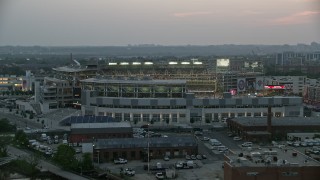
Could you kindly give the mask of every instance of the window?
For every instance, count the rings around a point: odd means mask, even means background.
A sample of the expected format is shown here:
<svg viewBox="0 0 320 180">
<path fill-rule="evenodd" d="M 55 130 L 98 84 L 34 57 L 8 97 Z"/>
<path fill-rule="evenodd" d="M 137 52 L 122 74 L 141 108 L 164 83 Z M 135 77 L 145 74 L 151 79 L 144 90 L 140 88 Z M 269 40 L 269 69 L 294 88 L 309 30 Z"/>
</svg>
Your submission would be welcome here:
<svg viewBox="0 0 320 180">
<path fill-rule="evenodd" d="M 177 122 L 177 114 L 172 114 L 172 122 Z"/>
<path fill-rule="evenodd" d="M 149 122 L 150 118 L 149 119 L 149 114 L 143 114 L 143 121 L 145 122 Z"/>
<path fill-rule="evenodd" d="M 130 121 L 130 114 L 128 113 L 124 113 L 124 121 Z"/>
</svg>

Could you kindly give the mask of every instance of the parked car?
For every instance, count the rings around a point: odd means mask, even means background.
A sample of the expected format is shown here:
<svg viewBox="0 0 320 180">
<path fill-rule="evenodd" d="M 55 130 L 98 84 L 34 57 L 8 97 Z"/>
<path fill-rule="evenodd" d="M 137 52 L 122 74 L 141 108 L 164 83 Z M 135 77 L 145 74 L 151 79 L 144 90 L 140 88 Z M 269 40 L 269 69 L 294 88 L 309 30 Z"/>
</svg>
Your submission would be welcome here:
<svg viewBox="0 0 320 180">
<path fill-rule="evenodd" d="M 124 170 L 124 174 L 130 176 L 134 176 L 135 175 L 135 171 L 131 168 L 127 168 Z"/>
<path fill-rule="evenodd" d="M 254 144 L 251 142 L 245 142 L 240 146 L 245 147 L 250 147 Z"/>
<path fill-rule="evenodd" d="M 155 177 L 158 179 L 165 179 L 165 174 L 163 172 L 159 172 L 157 173 L 156 173 Z"/>
<path fill-rule="evenodd" d="M 127 162 L 127 160 L 122 158 L 117 158 L 119 159 L 114 159 L 114 163 L 117 164 L 126 164 Z"/>
<path fill-rule="evenodd" d="M 233 139 L 233 140 L 238 141 L 242 140 L 242 138 L 237 136 L 236 135 Z"/>
<path fill-rule="evenodd" d="M 192 160 L 196 160 L 196 156 L 195 155 L 191 155 L 190 157 Z"/>
<path fill-rule="evenodd" d="M 190 155 L 186 155 L 185 158 L 187 160 L 191 160 L 191 159 Z"/>
<path fill-rule="evenodd" d="M 197 155 L 196 158 L 196 159 L 201 160 L 202 160 L 202 156 L 201 155 Z"/>
<path fill-rule="evenodd" d="M 171 160 L 170 159 L 169 156 L 165 155 L 167 156 L 164 156 L 164 160 L 167 161 Z"/>
<path fill-rule="evenodd" d="M 203 159 L 207 159 L 207 156 L 206 155 L 202 155 L 202 157 Z"/>
<path fill-rule="evenodd" d="M 202 140 L 205 141 L 209 141 L 211 139 L 207 137 L 203 137 Z"/>
</svg>

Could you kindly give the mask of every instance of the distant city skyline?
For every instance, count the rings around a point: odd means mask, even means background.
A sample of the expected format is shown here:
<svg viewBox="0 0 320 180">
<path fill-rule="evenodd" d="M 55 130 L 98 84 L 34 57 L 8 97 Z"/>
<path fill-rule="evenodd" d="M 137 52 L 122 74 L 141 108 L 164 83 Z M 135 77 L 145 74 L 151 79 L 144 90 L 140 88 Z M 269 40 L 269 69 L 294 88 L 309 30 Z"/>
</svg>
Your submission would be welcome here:
<svg viewBox="0 0 320 180">
<path fill-rule="evenodd" d="M 320 0 L 271 0 L 267 1 L 245 0 L 129 0 L 122 1 L 116 0 L 70 0 L 66 1 L 60 0 L 2 0 L 0 4 L 0 46 L 11 45 L 34 46 L 32 45 L 49 46 L 121 46 L 141 44 L 172 45 L 208 45 L 231 44 L 264 44 L 268 45 L 289 44 L 320 42 Z"/>
</svg>

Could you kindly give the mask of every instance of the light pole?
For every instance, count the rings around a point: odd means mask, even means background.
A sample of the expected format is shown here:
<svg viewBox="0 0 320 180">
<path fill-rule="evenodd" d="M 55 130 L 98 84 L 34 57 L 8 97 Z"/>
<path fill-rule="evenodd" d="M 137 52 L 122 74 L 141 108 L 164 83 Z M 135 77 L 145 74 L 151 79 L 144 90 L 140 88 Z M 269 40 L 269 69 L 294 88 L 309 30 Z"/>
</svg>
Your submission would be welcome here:
<svg viewBox="0 0 320 180">
<path fill-rule="evenodd" d="M 98 150 L 97 150 L 98 156 L 98 165 L 99 163 L 100 158 L 99 160 L 100 156 L 99 158 L 100 155 L 100 151 Z"/>
<path fill-rule="evenodd" d="M 148 155 L 147 153 L 148 157 L 148 173 L 149 175 L 150 165 L 150 148 L 149 150 L 150 146 L 150 141 L 149 143 L 150 138 L 149 127 L 149 123 L 148 126 L 148 140 L 147 145 Z"/>
</svg>

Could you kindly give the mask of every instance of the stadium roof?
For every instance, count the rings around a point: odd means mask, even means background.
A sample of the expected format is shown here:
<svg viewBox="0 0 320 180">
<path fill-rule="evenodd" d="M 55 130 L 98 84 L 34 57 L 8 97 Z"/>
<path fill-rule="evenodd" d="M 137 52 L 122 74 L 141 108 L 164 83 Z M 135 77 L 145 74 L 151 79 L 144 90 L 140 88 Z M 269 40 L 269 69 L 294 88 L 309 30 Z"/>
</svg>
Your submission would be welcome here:
<svg viewBox="0 0 320 180">
<path fill-rule="evenodd" d="M 70 116 L 61 121 L 59 124 L 63 126 L 70 126 L 71 124 L 78 123 L 96 123 L 119 122 L 119 121 L 114 119 L 114 118 L 107 116 Z"/>
<path fill-rule="evenodd" d="M 81 82 L 94 83 L 98 83 L 115 84 L 158 84 L 162 85 L 175 84 L 186 84 L 186 80 L 118 80 L 104 79 L 91 78 L 87 79 L 81 80 Z"/>
<path fill-rule="evenodd" d="M 97 139 L 96 143 L 95 144 L 95 149 L 99 149 L 124 148 L 147 148 L 148 146 L 148 138 L 117 138 L 113 139 Z M 193 147 L 197 146 L 197 142 L 193 136 L 175 136 L 171 137 L 159 137 L 149 138 L 149 146 L 150 148 L 173 147 Z"/>
<path fill-rule="evenodd" d="M 67 67 L 68 66 L 64 66 L 62 67 L 52 68 L 53 70 L 63 72 L 78 72 L 92 70 L 92 69 L 77 68 Z"/>
</svg>

